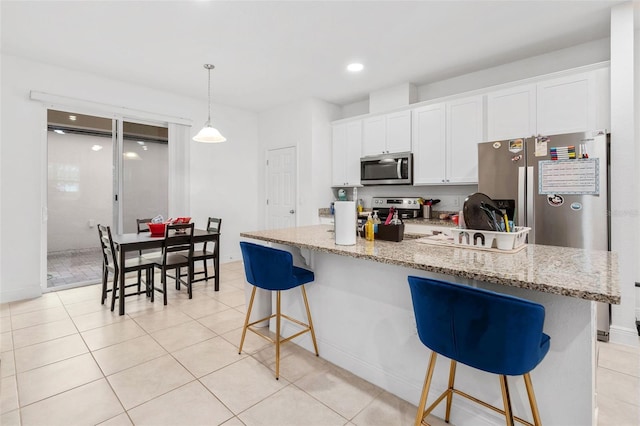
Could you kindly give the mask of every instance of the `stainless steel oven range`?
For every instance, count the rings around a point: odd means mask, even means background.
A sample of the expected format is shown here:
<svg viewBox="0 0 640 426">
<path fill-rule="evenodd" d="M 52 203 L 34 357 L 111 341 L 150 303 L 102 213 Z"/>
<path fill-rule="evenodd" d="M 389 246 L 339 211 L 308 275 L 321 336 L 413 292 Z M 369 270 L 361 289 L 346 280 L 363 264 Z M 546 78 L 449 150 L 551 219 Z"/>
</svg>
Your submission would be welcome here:
<svg viewBox="0 0 640 426">
<path fill-rule="evenodd" d="M 402 219 L 407 219 L 420 217 L 422 212 L 421 205 L 419 202 L 419 198 L 415 197 L 372 197 L 372 208 L 375 212 L 377 210 L 380 218 L 383 222 L 385 220 L 391 207 L 394 207 L 398 212 L 398 217 Z"/>
</svg>

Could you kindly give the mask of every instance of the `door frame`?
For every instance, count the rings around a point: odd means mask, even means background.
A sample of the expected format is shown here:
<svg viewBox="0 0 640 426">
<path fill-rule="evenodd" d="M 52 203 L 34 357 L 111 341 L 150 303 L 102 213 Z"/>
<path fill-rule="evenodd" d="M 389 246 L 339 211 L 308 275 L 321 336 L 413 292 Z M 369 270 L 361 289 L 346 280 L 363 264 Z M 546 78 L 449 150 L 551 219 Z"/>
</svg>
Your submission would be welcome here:
<svg viewBox="0 0 640 426">
<path fill-rule="evenodd" d="M 41 180 L 40 191 L 41 209 L 40 244 L 40 286 L 42 293 L 46 293 L 75 287 L 75 285 L 47 287 L 48 212 L 48 138 L 47 131 L 48 123 L 47 110 L 52 109 L 72 113 L 91 115 L 115 120 L 115 125 L 122 123 L 126 120 L 144 124 L 149 124 L 169 127 L 172 123 L 191 126 L 193 121 L 182 118 L 167 116 L 144 111 L 138 111 L 127 108 L 67 97 L 32 91 L 29 96 L 31 100 L 40 101 L 41 112 L 40 116 L 41 124 L 40 160 Z M 118 161 L 115 161 L 114 178 L 120 174 L 122 169 L 121 163 L 122 157 L 121 152 Z M 170 175 L 176 171 L 172 169 L 171 157 L 172 152 L 169 148 L 169 171 Z M 120 231 L 122 225 L 118 224 L 116 228 Z M 122 151 L 122 144 L 120 144 L 119 150 Z M 169 197 L 173 196 L 170 190 Z M 184 161 L 189 162 L 188 158 Z"/>
<path fill-rule="evenodd" d="M 269 219 L 270 205 L 265 202 L 269 199 L 270 190 L 269 179 L 269 168 L 268 161 L 270 152 L 285 149 L 293 149 L 295 162 L 295 186 L 294 195 L 295 199 L 294 203 L 295 207 L 295 221 L 294 225 L 298 227 L 299 219 L 298 193 L 299 167 L 298 151 L 296 145 L 289 145 L 291 146 L 274 147 L 265 149 L 264 172 L 265 216 L 265 229 L 269 229 Z"/>
</svg>

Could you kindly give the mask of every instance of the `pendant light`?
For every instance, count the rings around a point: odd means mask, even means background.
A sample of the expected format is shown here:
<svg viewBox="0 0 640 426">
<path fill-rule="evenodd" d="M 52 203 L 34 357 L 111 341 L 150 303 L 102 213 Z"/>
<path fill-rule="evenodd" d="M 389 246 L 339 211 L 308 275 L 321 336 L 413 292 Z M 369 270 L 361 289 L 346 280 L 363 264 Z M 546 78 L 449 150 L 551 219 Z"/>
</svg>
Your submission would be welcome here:
<svg viewBox="0 0 640 426">
<path fill-rule="evenodd" d="M 211 124 L 211 70 L 215 68 L 215 66 L 211 64 L 204 64 L 204 68 L 208 70 L 208 119 L 204 126 L 200 131 L 193 139 L 194 141 L 208 143 L 216 143 L 225 142 L 226 138 L 215 128 Z"/>
</svg>

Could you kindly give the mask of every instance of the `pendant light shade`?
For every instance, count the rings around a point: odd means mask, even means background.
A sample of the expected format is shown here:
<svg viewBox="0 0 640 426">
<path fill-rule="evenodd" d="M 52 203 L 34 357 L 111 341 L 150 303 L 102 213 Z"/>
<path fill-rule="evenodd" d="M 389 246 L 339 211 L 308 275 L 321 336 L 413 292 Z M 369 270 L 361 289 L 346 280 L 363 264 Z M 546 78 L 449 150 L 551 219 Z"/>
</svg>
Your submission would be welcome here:
<svg viewBox="0 0 640 426">
<path fill-rule="evenodd" d="M 193 139 L 194 141 L 206 143 L 216 143 L 225 142 L 226 138 L 215 128 L 211 124 L 211 70 L 215 68 L 215 66 L 211 64 L 205 64 L 204 68 L 208 70 L 208 117 L 207 121 L 204 126 L 200 131 Z"/>
</svg>

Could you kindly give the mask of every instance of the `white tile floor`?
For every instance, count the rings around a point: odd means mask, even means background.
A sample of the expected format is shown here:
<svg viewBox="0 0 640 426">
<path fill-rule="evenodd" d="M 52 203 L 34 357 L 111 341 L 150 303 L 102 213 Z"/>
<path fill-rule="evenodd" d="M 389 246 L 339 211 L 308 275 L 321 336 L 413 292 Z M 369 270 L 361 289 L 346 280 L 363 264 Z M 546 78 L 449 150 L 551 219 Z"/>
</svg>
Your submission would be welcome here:
<svg viewBox="0 0 640 426">
<path fill-rule="evenodd" d="M 170 290 L 169 306 L 164 307 L 159 299 L 153 304 L 143 296 L 127 298 L 126 315 L 119 316 L 100 304 L 99 285 L 49 293 L 37 299 L 0 305 L 0 425 L 248 425 L 320 425 L 412 425 L 416 407 L 294 345 L 284 345 L 280 381 L 274 380 L 274 350 L 267 342 L 249 332 L 242 356 L 236 353 L 244 317 L 244 279 L 241 262 L 222 265 L 220 293 L 213 292 L 212 284 L 198 283 L 194 285 L 194 298 L 188 301 L 185 291 Z M 599 344 L 599 362 L 597 378 L 600 405 L 599 426 L 640 425 L 640 350 L 609 344 Z M 433 426 L 446 424 L 434 418 Z"/>
</svg>

